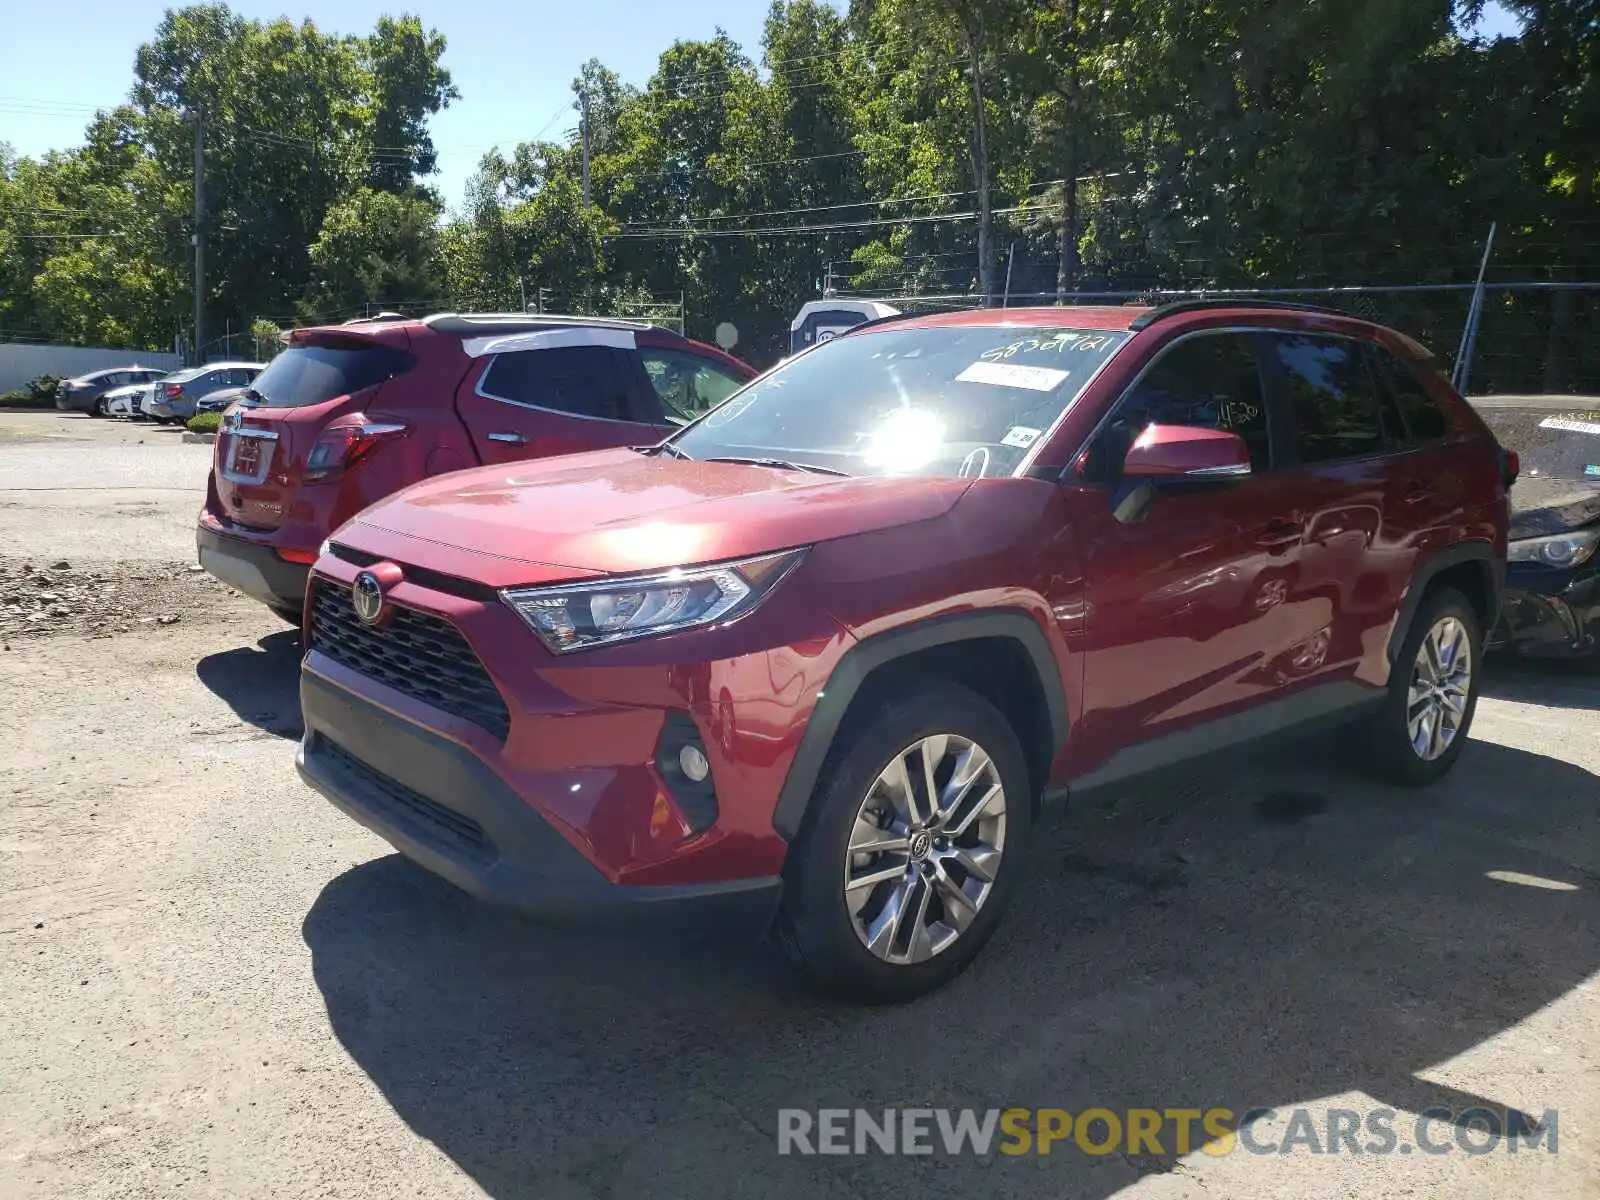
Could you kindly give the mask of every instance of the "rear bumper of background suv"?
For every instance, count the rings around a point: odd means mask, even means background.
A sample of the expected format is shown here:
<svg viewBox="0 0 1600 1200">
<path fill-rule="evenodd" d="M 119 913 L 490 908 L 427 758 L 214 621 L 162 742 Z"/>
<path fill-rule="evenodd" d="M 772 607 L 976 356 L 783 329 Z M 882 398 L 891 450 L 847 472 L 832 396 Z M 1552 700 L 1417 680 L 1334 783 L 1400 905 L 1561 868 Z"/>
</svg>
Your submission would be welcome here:
<svg viewBox="0 0 1600 1200">
<path fill-rule="evenodd" d="M 557 925 L 662 930 L 689 935 L 762 935 L 774 915 L 782 886 L 776 877 L 681 885 L 624 885 L 609 881 L 474 753 L 426 728 L 403 719 L 318 674 L 309 664 L 301 675 L 301 698 L 306 732 L 296 759 L 301 777 L 342 811 L 380 836 L 408 858 L 484 902 L 520 910 L 541 921 Z"/>
<path fill-rule="evenodd" d="M 204 515 L 196 529 L 198 563 L 211 575 L 253 599 L 275 608 L 298 612 L 302 607 L 310 567 L 304 564 L 285 561 L 273 545 L 227 534 L 207 522 Z"/>
</svg>

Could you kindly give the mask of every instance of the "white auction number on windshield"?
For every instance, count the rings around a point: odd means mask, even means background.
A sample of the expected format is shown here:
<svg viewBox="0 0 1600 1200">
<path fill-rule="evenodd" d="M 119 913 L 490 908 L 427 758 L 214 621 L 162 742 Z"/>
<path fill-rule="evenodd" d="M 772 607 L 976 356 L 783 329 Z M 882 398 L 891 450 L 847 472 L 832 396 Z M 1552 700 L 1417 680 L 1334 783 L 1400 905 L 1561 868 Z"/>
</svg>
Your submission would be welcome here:
<svg viewBox="0 0 1600 1200">
<path fill-rule="evenodd" d="M 1063 332 L 1046 337 L 1028 337 L 982 352 L 980 359 L 988 361 L 1003 361 L 1019 354 L 1040 353 L 1055 353 L 1059 354 L 1096 351 L 1108 348 L 1114 344 L 1113 334 L 1083 334 Z"/>
</svg>

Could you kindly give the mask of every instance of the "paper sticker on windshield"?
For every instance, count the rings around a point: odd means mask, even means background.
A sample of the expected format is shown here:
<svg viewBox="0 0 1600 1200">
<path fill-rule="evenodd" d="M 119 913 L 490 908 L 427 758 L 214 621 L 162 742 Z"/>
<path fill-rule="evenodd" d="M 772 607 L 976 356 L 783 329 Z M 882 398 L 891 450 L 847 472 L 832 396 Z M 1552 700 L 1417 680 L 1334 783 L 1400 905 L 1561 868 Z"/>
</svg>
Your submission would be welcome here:
<svg viewBox="0 0 1600 1200">
<path fill-rule="evenodd" d="M 1011 447 L 1025 448 L 1031 445 L 1038 437 L 1042 431 L 1034 428 L 1018 426 L 1010 429 L 1001 440 L 1001 444 Z"/>
<path fill-rule="evenodd" d="M 1546 418 L 1540 422 L 1540 427 L 1575 432 L 1600 435 L 1600 422 L 1591 421 L 1576 417 L 1559 416 Z"/>
<path fill-rule="evenodd" d="M 1052 391 L 1068 378 L 1069 371 L 1007 363 L 979 362 L 971 364 L 955 377 L 957 381 L 1012 387 L 1044 392 Z"/>
</svg>

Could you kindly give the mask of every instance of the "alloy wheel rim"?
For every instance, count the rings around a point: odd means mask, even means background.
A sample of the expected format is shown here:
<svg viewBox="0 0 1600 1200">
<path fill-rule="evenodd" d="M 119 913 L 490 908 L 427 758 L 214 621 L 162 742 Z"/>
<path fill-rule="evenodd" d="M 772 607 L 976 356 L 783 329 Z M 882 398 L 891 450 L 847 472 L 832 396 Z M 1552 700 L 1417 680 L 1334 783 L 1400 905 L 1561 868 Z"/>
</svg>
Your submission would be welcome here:
<svg viewBox="0 0 1600 1200">
<path fill-rule="evenodd" d="M 1469 702 L 1473 668 L 1471 644 L 1464 624 L 1455 616 L 1445 616 L 1436 621 L 1423 639 L 1412 669 L 1407 708 L 1407 731 L 1414 752 L 1424 761 L 1435 761 L 1448 751 L 1460 732 Z"/>
<path fill-rule="evenodd" d="M 994 889 L 1006 843 L 1006 796 L 995 762 L 980 745 L 958 734 L 932 734 L 899 751 L 881 771 L 863 798 L 853 824 L 843 870 L 843 896 L 856 936 L 875 957 L 894 966 L 925 962 L 952 946 L 971 925 Z"/>
</svg>

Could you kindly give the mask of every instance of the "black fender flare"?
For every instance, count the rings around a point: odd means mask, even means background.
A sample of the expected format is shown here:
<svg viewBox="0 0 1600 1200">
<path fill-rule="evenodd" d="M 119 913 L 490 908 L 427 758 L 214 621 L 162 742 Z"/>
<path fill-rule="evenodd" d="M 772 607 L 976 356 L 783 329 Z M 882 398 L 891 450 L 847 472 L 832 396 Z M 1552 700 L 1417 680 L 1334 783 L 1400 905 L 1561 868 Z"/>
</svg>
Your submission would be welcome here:
<svg viewBox="0 0 1600 1200">
<path fill-rule="evenodd" d="M 791 842 L 800 829 L 826 759 L 837 738 L 844 715 L 871 674 L 884 665 L 937 646 L 978 639 L 1003 638 L 1019 643 L 1031 661 L 1047 706 L 1053 740 L 1052 757 L 1066 736 L 1066 701 L 1056 657 L 1039 623 L 1023 609 L 997 609 L 938 616 L 892 629 L 860 641 L 843 655 L 819 694 L 773 812 L 773 827 Z"/>
<path fill-rule="evenodd" d="M 1489 609 L 1483 634 L 1487 640 L 1498 619 L 1504 587 L 1505 563 L 1497 559 L 1492 544 L 1486 541 L 1467 541 L 1430 553 L 1417 564 L 1390 635 L 1387 648 L 1388 661 L 1393 665 L 1407 636 L 1419 605 L 1433 579 L 1445 571 L 1466 563 L 1478 564 L 1485 575 L 1488 586 Z"/>
</svg>

